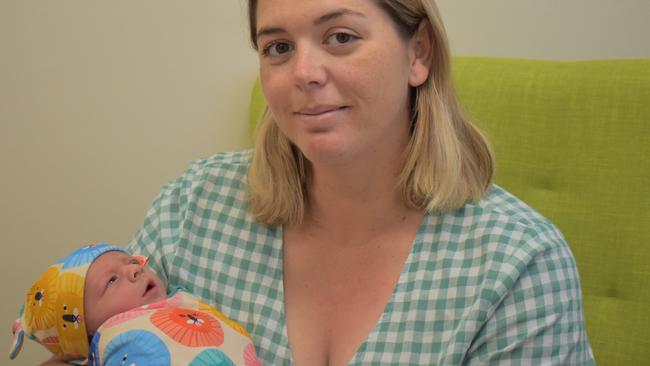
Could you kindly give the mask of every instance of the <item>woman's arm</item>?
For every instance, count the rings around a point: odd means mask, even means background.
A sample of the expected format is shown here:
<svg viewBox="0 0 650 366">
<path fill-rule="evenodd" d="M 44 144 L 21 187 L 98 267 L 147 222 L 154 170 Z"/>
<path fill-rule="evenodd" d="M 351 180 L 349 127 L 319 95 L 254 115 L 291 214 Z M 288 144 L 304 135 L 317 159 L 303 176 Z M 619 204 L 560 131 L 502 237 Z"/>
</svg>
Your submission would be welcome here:
<svg viewBox="0 0 650 366">
<path fill-rule="evenodd" d="M 463 363 L 469 365 L 499 364 L 594 365 L 593 355 L 585 331 L 580 284 L 575 261 L 566 242 L 556 229 L 539 231 L 519 245 L 523 250 L 513 253 L 513 258 L 521 258 L 519 270 L 506 272 L 498 288 L 507 291 L 481 329 Z M 517 262 L 510 262 L 513 268 L 517 267 Z"/>
</svg>

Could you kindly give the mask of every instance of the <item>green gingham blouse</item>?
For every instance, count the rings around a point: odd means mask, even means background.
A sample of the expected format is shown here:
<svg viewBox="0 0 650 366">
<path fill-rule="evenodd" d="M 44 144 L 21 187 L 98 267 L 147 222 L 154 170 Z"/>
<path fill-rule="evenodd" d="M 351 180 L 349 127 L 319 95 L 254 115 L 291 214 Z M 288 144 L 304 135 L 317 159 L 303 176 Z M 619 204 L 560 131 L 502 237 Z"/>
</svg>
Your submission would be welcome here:
<svg viewBox="0 0 650 366">
<path fill-rule="evenodd" d="M 590 365 L 594 363 L 584 326 L 580 286 L 575 261 L 561 234 L 549 221 L 501 188 L 494 186 L 483 200 L 442 215 L 431 213 L 424 217 L 398 281 L 381 317 L 351 361 L 350 365 L 471 365 L 491 363 L 522 365 Z M 250 331 L 261 360 L 268 365 L 293 365 L 286 329 L 283 298 L 282 229 L 257 224 L 247 211 L 246 192 L 246 174 L 251 156 L 250 151 L 219 154 L 196 162 L 181 177 L 167 184 L 153 203 L 142 226 L 130 245 L 130 250 L 150 257 L 150 264 L 171 287 L 183 287 L 210 302 Z"/>
</svg>

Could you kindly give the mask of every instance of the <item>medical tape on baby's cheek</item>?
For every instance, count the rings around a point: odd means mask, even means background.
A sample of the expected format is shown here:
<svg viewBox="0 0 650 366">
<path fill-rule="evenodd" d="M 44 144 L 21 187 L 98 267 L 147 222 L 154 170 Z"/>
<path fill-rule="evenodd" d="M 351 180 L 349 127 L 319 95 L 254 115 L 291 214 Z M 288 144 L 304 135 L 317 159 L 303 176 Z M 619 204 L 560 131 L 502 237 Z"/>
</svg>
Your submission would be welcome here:
<svg viewBox="0 0 650 366">
<path fill-rule="evenodd" d="M 133 255 L 133 256 L 140 264 L 144 266 L 145 265 L 148 263 L 149 258 L 144 256 L 138 255 Z"/>
</svg>

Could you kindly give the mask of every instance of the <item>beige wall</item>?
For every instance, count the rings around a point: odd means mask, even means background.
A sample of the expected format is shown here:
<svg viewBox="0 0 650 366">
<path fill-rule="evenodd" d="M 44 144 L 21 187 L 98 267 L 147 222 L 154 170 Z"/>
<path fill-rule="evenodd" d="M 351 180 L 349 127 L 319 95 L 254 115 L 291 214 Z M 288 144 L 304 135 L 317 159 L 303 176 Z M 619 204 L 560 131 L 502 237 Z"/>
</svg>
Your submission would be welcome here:
<svg viewBox="0 0 650 366">
<path fill-rule="evenodd" d="M 446 24 L 453 53 L 460 55 L 478 55 L 529 58 L 557 59 L 630 58 L 650 58 L 650 1 L 646 0 L 437 0 L 438 4 Z"/>
<path fill-rule="evenodd" d="M 256 57 L 247 44 L 243 0 L 174 1 L 170 0 L 122 0 L 106 2 L 81 0 L 40 1 L 26 0 L 0 0 L 0 206 L 0 241 L 4 250 L 0 264 L 5 301 L 0 302 L 0 329 L 7 329 L 0 341 L 9 344 L 9 326 L 27 287 L 45 266 L 78 245 L 100 241 L 126 243 L 141 222 L 147 206 L 164 182 L 178 175 L 194 159 L 219 151 L 247 147 L 246 114 L 249 87 L 256 74 Z M 456 54 L 549 58 L 650 57 L 649 29 L 642 15 L 650 13 L 650 2 L 643 0 L 439 0 Z M 32 365 L 47 353 L 29 342 L 16 365 Z"/>
<path fill-rule="evenodd" d="M 256 74 L 256 56 L 248 44 L 242 6 L 239 1 L 213 1 L 130 0 L 108 1 L 66 0 L 48 1 L 0 0 L 0 203 L 1 271 L 5 300 L 0 302 L 0 345 L 10 343 L 9 328 L 27 288 L 45 267 L 74 247 L 97 241 L 120 243 L 128 241 L 143 219 L 148 205 L 163 184 L 181 173 L 192 160 L 219 150 L 239 149 L 248 145 L 247 111 L 250 86 Z M 47 353 L 30 341 L 14 365 L 33 365 Z M 7 364 L 5 353 L 0 355 L 0 365 Z"/>
</svg>

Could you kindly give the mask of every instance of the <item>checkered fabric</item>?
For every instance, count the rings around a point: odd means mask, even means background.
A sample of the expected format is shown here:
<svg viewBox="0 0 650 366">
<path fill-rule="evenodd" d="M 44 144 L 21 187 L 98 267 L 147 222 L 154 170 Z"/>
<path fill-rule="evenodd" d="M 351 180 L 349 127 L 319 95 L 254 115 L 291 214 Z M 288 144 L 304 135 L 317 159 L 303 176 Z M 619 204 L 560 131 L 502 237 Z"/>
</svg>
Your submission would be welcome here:
<svg viewBox="0 0 650 366">
<path fill-rule="evenodd" d="M 526 365 L 592 365 L 594 361 L 584 328 L 581 294 L 575 261 L 561 234 L 548 220 L 499 187 L 494 186 L 483 200 L 444 214 L 429 213 L 425 216 L 393 293 L 376 325 L 351 361 L 350 365 L 466 365 L 489 364 Z M 184 175 L 167 185 L 155 200 L 140 231 L 135 236 L 129 250 L 150 257 L 150 265 L 172 286 L 183 287 L 216 305 L 228 316 L 244 325 L 252 335 L 261 360 L 268 365 L 293 365 L 288 341 L 283 304 L 282 229 L 266 227 L 257 223 L 247 211 L 246 192 L 246 174 L 251 156 L 250 151 L 220 154 L 195 162 Z"/>
</svg>

